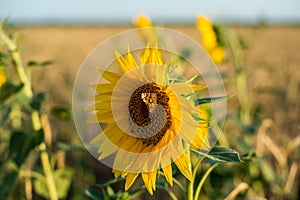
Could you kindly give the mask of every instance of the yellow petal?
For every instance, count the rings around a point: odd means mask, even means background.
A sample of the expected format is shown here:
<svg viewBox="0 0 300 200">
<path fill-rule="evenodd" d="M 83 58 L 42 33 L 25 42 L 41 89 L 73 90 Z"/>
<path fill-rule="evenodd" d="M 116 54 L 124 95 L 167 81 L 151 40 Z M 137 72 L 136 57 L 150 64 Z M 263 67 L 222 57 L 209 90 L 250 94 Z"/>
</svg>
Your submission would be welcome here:
<svg viewBox="0 0 300 200">
<path fill-rule="evenodd" d="M 112 169 L 112 173 L 114 173 L 114 177 L 117 178 L 122 175 L 122 171 L 116 170 L 117 169 Z"/>
<path fill-rule="evenodd" d="M 97 103 L 93 105 L 89 106 L 84 110 L 86 111 L 101 110 L 110 111 L 111 109 L 111 102 L 99 102 L 101 103 Z"/>
<path fill-rule="evenodd" d="M 172 166 L 170 165 L 168 165 L 162 168 L 162 169 L 165 175 L 166 179 L 171 186 L 173 186 L 173 182 L 172 171 Z"/>
<path fill-rule="evenodd" d="M 142 163 L 140 160 L 136 160 L 140 157 L 139 156 L 133 153 L 128 153 L 128 151 L 130 151 L 131 146 L 124 146 L 126 147 L 119 148 L 119 150 L 116 155 L 115 160 L 114 158 L 113 168 L 117 168 L 121 169 L 125 171 L 136 171 L 136 169 L 142 169 L 142 165 L 144 164 L 144 160 Z M 120 145 L 120 147 L 123 143 L 127 143 L 127 141 L 126 137 L 123 137 L 122 139 L 118 141 L 118 145 Z M 131 142 L 130 142 L 131 144 L 133 143 Z M 134 164 L 136 165 L 133 165 Z"/>
<path fill-rule="evenodd" d="M 107 101 L 111 101 L 112 95 L 112 93 L 100 93 L 100 94 L 93 96 L 93 99 L 96 101 L 101 101 L 102 102 Z"/>
<path fill-rule="evenodd" d="M 103 140 L 105 136 L 105 135 L 101 133 L 99 134 L 94 138 L 91 140 L 90 144 L 94 144 L 99 142 Z"/>
<path fill-rule="evenodd" d="M 163 86 L 167 86 L 168 84 L 167 68 L 168 67 L 162 66 L 154 66 L 156 70 L 156 83 Z"/>
<path fill-rule="evenodd" d="M 116 61 L 117 61 L 119 66 L 121 70 L 125 73 L 130 70 L 130 68 L 129 70 L 126 64 L 126 61 L 122 56 L 121 54 L 116 51 L 115 50 L 115 55 Z"/>
<path fill-rule="evenodd" d="M 148 43 L 146 48 L 143 50 L 140 60 L 141 65 L 143 65 L 147 63 L 149 56 L 150 52 L 149 47 L 149 43 Z"/>
<path fill-rule="evenodd" d="M 86 122 L 89 123 L 109 123 L 114 122 L 114 118 L 112 113 L 109 109 L 109 111 L 105 110 L 97 110 L 96 115 L 93 114 Z"/>
<path fill-rule="evenodd" d="M 105 133 L 106 138 L 103 136 L 97 136 L 91 141 L 96 142 L 100 140 L 98 139 L 104 139 L 108 140 L 114 144 L 114 145 L 118 146 L 120 140 L 127 137 L 128 135 L 123 132 L 117 125 L 115 122 L 114 123 L 110 123 L 103 131 L 101 134 L 102 135 L 104 135 Z"/>
<path fill-rule="evenodd" d="M 197 133 L 198 129 L 198 121 L 194 120 L 190 113 L 186 112 L 182 112 L 182 116 L 181 120 L 178 120 L 175 115 L 174 118 L 172 114 L 172 116 L 175 122 L 177 128 L 179 127 L 178 131 L 177 129 L 177 134 L 187 142 L 190 144 L 194 141 L 193 140 Z"/>
<path fill-rule="evenodd" d="M 111 155 L 118 150 L 118 148 L 110 142 L 106 140 L 104 140 L 100 145 L 98 149 L 98 153 L 100 153 L 99 158 L 98 156 L 98 160 L 101 160 Z"/>
<path fill-rule="evenodd" d="M 197 133 L 191 145 L 194 148 L 201 149 L 199 148 L 205 149 L 209 149 L 210 146 L 208 140 L 208 130 L 207 128 L 199 127 L 197 131 Z"/>
<path fill-rule="evenodd" d="M 106 133 L 107 138 L 115 145 L 118 147 L 124 143 L 124 140 L 127 136 L 127 134 L 123 133 L 123 131 L 119 129 L 120 128 L 116 125 L 115 125 L 116 127 L 112 129 L 112 131 L 108 133 Z"/>
<path fill-rule="evenodd" d="M 152 64 L 163 65 L 162 59 L 162 55 L 160 50 L 158 48 L 156 43 L 156 47 L 149 47 L 149 43 L 148 45 L 144 50 L 141 57 L 141 65 L 148 64 Z"/>
<path fill-rule="evenodd" d="M 107 123 L 114 122 L 114 117 L 111 111 L 105 112 L 104 112 L 101 110 L 100 110 L 96 112 L 96 114 L 98 122 L 103 123 Z"/>
<path fill-rule="evenodd" d="M 183 155 L 178 158 L 178 159 L 174 161 L 176 165 L 181 172 L 189 181 L 193 181 L 193 179 L 191 169 L 191 165 L 189 155 L 186 153 L 183 154 Z"/>
<path fill-rule="evenodd" d="M 148 61 L 149 64 L 157 64 L 162 65 L 163 63 L 161 57 L 161 53 L 158 49 L 157 47 L 153 48 L 152 48 L 150 52 L 150 57 Z"/>
<path fill-rule="evenodd" d="M 129 49 L 129 46 L 127 49 L 126 57 L 127 63 L 130 67 L 130 69 L 136 68 L 138 66 L 136 62 Z"/>
<path fill-rule="evenodd" d="M 117 73 L 111 72 L 104 70 L 100 69 L 102 68 L 97 67 L 97 69 L 104 78 L 110 82 L 115 84 L 120 79 L 122 75 Z"/>
<path fill-rule="evenodd" d="M 147 189 L 150 194 L 153 195 L 153 189 L 155 192 L 156 188 L 156 173 L 158 172 L 154 171 L 152 172 L 142 173 L 142 178 Z"/>
<path fill-rule="evenodd" d="M 174 132 L 170 129 L 167 129 L 164 136 L 162 138 L 156 145 L 155 147 L 158 149 L 162 148 L 170 142 L 172 141 L 173 137 L 173 133 L 171 132 Z"/>
<path fill-rule="evenodd" d="M 190 156 L 183 147 L 183 143 L 181 139 L 178 139 L 178 137 L 175 137 L 173 142 L 172 142 L 170 146 L 172 154 L 172 159 L 178 168 L 181 172 L 188 180 L 192 181 L 192 176 L 191 167 Z"/>
<path fill-rule="evenodd" d="M 136 179 L 138 175 L 138 173 L 128 173 L 126 178 L 125 187 L 125 191 L 127 191 L 132 185 Z"/>
<path fill-rule="evenodd" d="M 91 115 L 89 119 L 85 121 L 87 122 L 85 123 L 92 124 L 99 123 L 98 120 L 97 116 L 95 115 Z"/>
<path fill-rule="evenodd" d="M 115 57 L 118 63 L 121 70 L 125 73 L 135 68 L 136 66 L 137 68 L 137 65 L 134 59 L 129 50 L 129 48 L 126 54 L 126 58 L 122 57 L 122 55 L 116 51 L 115 52 Z"/>
<path fill-rule="evenodd" d="M 109 93 L 113 92 L 114 88 L 115 85 L 110 83 L 98 84 L 90 83 L 89 85 L 94 88 L 97 92 L 102 93 L 107 93 L 111 92 Z"/>
<path fill-rule="evenodd" d="M 171 84 L 169 87 L 172 91 L 173 92 L 177 94 L 177 95 L 181 95 L 193 93 L 193 92 L 205 89 L 208 87 L 205 85 L 199 85 L 183 83 L 174 83 L 175 84 Z"/>
<path fill-rule="evenodd" d="M 197 91 L 202 90 L 208 88 L 207 85 L 201 85 L 189 84 L 191 88 L 195 91 Z"/>
</svg>

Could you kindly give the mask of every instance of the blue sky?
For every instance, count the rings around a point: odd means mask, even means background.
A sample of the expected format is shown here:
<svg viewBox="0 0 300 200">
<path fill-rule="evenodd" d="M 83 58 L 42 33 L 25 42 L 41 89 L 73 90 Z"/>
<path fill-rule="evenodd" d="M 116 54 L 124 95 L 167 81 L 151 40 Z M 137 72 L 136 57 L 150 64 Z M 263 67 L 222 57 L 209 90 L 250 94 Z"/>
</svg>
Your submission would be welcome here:
<svg viewBox="0 0 300 200">
<path fill-rule="evenodd" d="M 102 22 L 106 23 L 115 22 L 130 23 L 133 17 L 143 13 L 159 23 L 176 22 L 184 22 L 193 21 L 197 15 L 204 14 L 215 20 L 232 21 L 238 22 L 241 21 L 250 21 L 254 22 L 263 18 L 271 22 L 295 22 L 300 23 L 300 0 L 206 0 L 116 0 L 26 0 L 0 0 L 0 18 L 10 16 L 10 22 L 15 22 L 58 23 L 72 23 L 91 22 L 89 23 Z"/>
</svg>

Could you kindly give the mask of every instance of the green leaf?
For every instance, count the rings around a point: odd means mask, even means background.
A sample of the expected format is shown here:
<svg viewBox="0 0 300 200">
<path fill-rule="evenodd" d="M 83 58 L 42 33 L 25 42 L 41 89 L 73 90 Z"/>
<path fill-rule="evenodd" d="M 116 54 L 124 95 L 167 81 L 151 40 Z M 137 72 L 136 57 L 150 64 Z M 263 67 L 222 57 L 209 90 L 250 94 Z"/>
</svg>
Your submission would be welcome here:
<svg viewBox="0 0 300 200">
<path fill-rule="evenodd" d="M 214 161 L 225 162 L 242 162 L 242 159 L 241 161 L 240 157 L 239 153 L 232 149 L 226 147 L 220 146 L 215 146 L 209 151 L 211 152 L 203 152 L 198 150 L 192 149 L 190 150 L 201 156 L 203 156 Z"/>
<path fill-rule="evenodd" d="M 63 121 L 68 121 L 70 118 L 70 113 L 68 108 L 62 107 L 55 107 L 51 109 L 50 112 L 53 115 L 60 119 L 65 120 Z"/>
<path fill-rule="evenodd" d="M 115 193 L 113 189 L 109 186 L 107 186 L 106 191 L 107 189 L 107 193 L 109 196 L 113 196 Z"/>
<path fill-rule="evenodd" d="M 31 135 L 25 133 L 21 131 L 15 131 L 10 138 L 9 153 L 10 156 L 19 167 L 23 164 L 30 152 L 32 150 L 43 141 L 43 139 L 44 135 L 42 130 L 40 130 L 35 133 Z"/>
<path fill-rule="evenodd" d="M 22 164 L 25 160 L 29 153 L 29 146 L 30 136 L 20 131 L 18 131 L 13 133 L 10 139 L 9 152 L 10 157 L 11 157 L 18 166 L 21 166 Z"/>
<path fill-rule="evenodd" d="M 53 61 L 49 60 L 42 62 L 32 61 L 32 60 L 28 62 L 27 65 L 29 67 L 36 67 L 37 66 L 42 67 L 50 65 L 54 63 Z"/>
<path fill-rule="evenodd" d="M 86 188 L 85 192 L 87 196 L 91 198 L 93 200 L 105 200 L 105 197 L 103 193 L 97 189 L 91 188 L 93 187 L 90 187 Z"/>
<path fill-rule="evenodd" d="M 214 146 L 208 154 L 208 155 L 213 156 L 213 157 L 218 159 L 218 161 L 227 162 L 242 162 L 242 161 L 238 152 L 234 150 L 227 147 L 219 146 Z"/>
<path fill-rule="evenodd" d="M 210 103 L 221 100 L 231 97 L 232 96 L 222 96 L 218 97 L 211 97 L 199 98 L 195 100 L 195 106 L 203 104 Z"/>
<path fill-rule="evenodd" d="M 54 177 L 57 193 L 59 199 L 64 199 L 66 198 L 71 185 L 72 179 L 74 172 L 72 169 L 68 168 L 64 168 L 54 171 Z M 41 181 L 36 179 L 34 182 L 34 188 L 37 194 L 45 198 L 49 198 L 49 196 L 47 186 L 44 182 Z"/>
<path fill-rule="evenodd" d="M 31 107 L 35 110 L 40 110 L 42 106 L 42 103 L 46 100 L 47 94 L 43 92 L 39 93 L 36 96 L 32 97 L 30 104 Z"/>
<path fill-rule="evenodd" d="M 8 196 L 13 192 L 15 184 L 16 184 L 18 176 L 18 171 L 14 170 L 10 170 L 12 171 L 6 172 L 6 174 L 3 178 L 4 182 L 3 180 L 1 184 L 0 182 L 0 199 L 7 199 Z"/>
<path fill-rule="evenodd" d="M 31 134 L 30 142 L 30 144 L 29 142 L 31 148 L 34 148 L 40 144 L 41 144 L 44 139 L 44 133 L 43 129 L 41 129 L 37 131 L 32 135 Z"/>
<path fill-rule="evenodd" d="M 15 85 L 10 82 L 5 82 L 7 83 L 4 83 L 0 89 L 0 102 L 3 102 L 8 98 L 13 95 L 18 93 L 23 87 L 23 84 Z"/>
<path fill-rule="evenodd" d="M 41 180 L 35 179 L 33 183 L 34 189 L 35 192 L 39 195 L 47 199 L 49 198 L 48 191 L 47 187 L 45 183 L 40 181 Z"/>
<path fill-rule="evenodd" d="M 72 169 L 68 168 L 62 168 L 64 169 L 59 169 L 54 172 L 55 186 L 56 184 L 57 189 L 57 193 L 59 198 L 61 199 L 65 199 L 67 195 L 70 188 L 72 179 L 74 172 Z"/>
</svg>

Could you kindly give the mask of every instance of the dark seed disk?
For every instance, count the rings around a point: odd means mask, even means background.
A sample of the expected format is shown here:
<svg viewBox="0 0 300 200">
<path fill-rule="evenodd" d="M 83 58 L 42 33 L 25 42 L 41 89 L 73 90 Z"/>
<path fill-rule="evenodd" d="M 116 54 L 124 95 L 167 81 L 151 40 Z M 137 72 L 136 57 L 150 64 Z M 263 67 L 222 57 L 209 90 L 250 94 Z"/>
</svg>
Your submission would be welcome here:
<svg viewBox="0 0 300 200">
<path fill-rule="evenodd" d="M 131 132 L 136 135 L 142 137 L 143 143 L 146 143 L 148 145 L 156 145 L 162 138 L 166 134 L 167 129 L 171 127 L 172 122 L 170 110 L 168 102 L 169 102 L 169 98 L 163 89 L 158 85 L 154 83 L 148 83 L 141 86 L 133 92 L 129 102 L 129 111 L 132 121 L 138 126 L 132 126 L 131 124 Z M 149 137 L 145 137 L 143 134 L 145 130 L 142 128 L 140 129 L 136 127 L 143 127 L 147 126 L 147 132 L 150 132 L 156 130 L 158 126 L 162 128 L 153 135 Z M 160 111 L 163 109 L 158 109 L 159 105 L 164 109 L 164 112 Z M 152 116 L 152 121 L 151 118 L 151 114 Z"/>
</svg>

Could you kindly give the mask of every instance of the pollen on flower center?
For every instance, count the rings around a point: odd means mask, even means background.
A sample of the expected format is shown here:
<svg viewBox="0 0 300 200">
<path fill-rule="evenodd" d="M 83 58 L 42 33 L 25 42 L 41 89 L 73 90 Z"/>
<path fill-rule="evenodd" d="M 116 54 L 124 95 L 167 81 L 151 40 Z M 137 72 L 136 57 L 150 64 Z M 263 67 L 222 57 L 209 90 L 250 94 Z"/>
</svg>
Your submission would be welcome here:
<svg viewBox="0 0 300 200">
<path fill-rule="evenodd" d="M 145 143 L 148 145 L 156 145 L 162 138 L 166 132 L 171 126 L 172 122 L 170 110 L 168 102 L 169 102 L 169 97 L 162 88 L 158 85 L 154 83 L 148 83 L 141 86 L 135 90 L 131 96 L 129 103 L 129 112 L 132 122 L 138 126 L 131 125 L 131 133 L 142 138 L 144 144 Z M 147 131 L 145 131 L 144 127 L 147 127 Z"/>
</svg>

